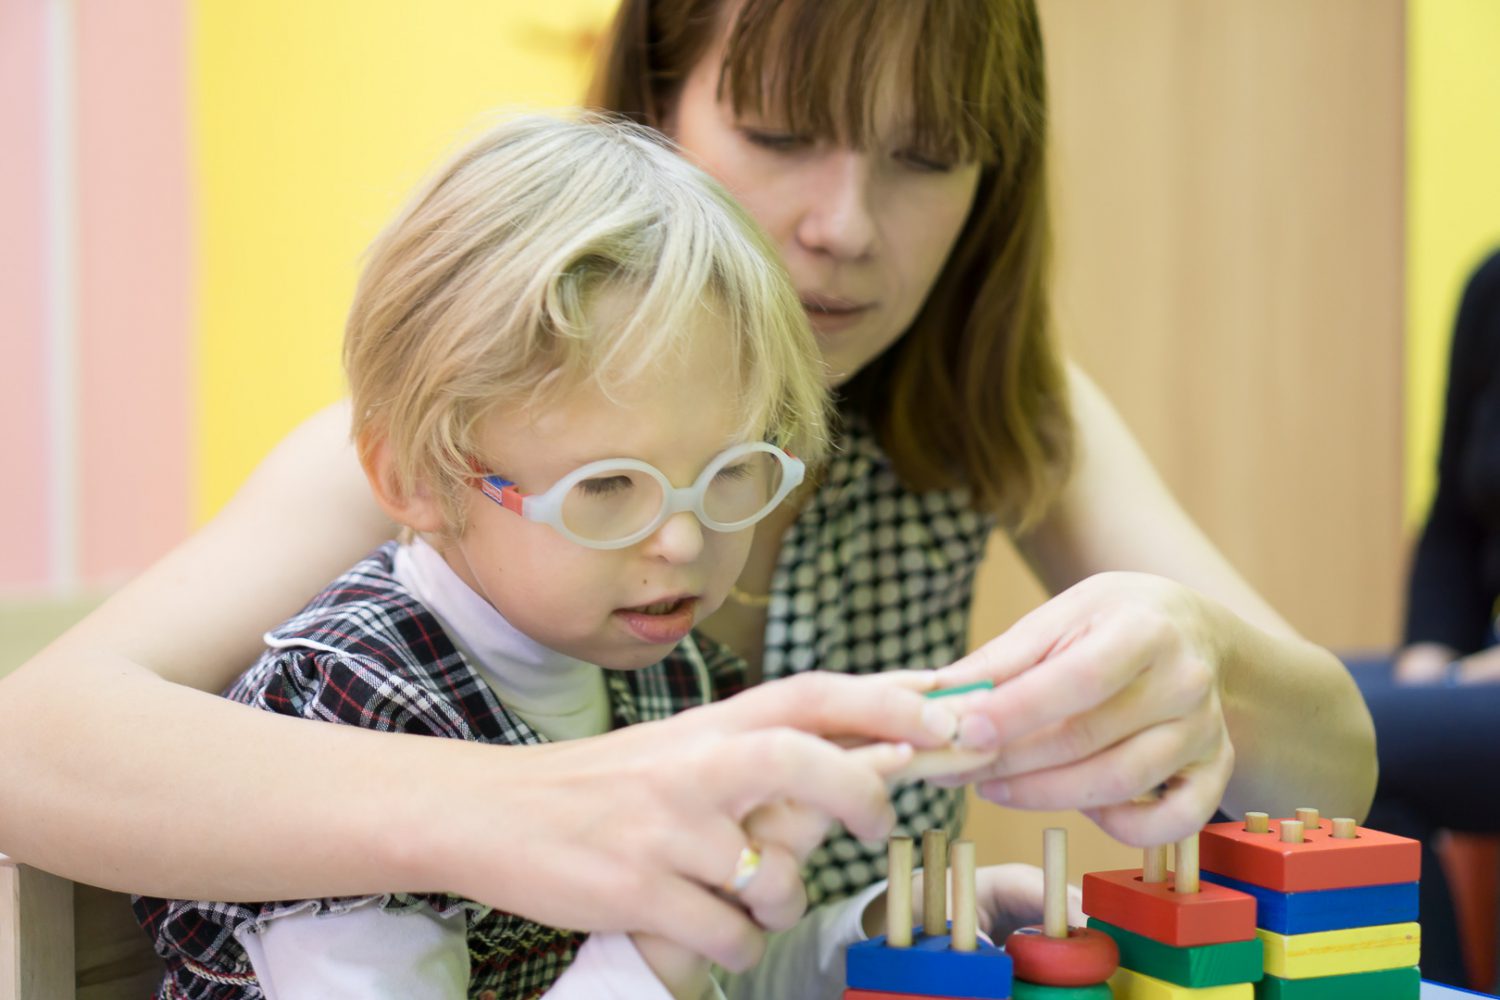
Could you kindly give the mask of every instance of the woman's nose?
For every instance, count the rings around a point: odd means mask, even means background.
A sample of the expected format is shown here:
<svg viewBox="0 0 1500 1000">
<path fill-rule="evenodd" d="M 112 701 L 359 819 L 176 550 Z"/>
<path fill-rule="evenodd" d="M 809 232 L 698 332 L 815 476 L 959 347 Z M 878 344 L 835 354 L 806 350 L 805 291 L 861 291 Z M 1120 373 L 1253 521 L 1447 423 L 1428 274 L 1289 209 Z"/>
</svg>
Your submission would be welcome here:
<svg viewBox="0 0 1500 1000">
<path fill-rule="evenodd" d="M 806 249 L 846 260 L 856 260 L 866 257 L 874 250 L 877 233 L 871 202 L 874 164 L 867 153 L 849 150 L 832 150 L 823 155 L 808 173 L 809 185 L 805 192 L 807 201 L 797 225 L 796 238 Z"/>
</svg>

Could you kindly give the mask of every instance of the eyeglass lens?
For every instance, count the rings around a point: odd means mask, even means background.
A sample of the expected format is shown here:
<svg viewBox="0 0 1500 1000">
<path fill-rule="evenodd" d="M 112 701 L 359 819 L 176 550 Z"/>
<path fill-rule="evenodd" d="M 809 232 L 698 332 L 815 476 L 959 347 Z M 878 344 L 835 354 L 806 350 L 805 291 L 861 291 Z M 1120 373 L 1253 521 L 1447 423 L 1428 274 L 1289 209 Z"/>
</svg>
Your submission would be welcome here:
<svg viewBox="0 0 1500 1000">
<path fill-rule="evenodd" d="M 660 483 L 648 473 L 626 468 L 603 471 L 573 485 L 563 500 L 561 515 L 565 526 L 579 537 L 593 541 L 612 541 L 628 537 L 650 524 L 663 510 L 664 496 Z M 780 487 L 784 469 L 776 456 L 767 452 L 749 452 L 715 469 L 702 498 L 702 510 L 710 521 L 731 525 L 763 513 Z"/>
</svg>

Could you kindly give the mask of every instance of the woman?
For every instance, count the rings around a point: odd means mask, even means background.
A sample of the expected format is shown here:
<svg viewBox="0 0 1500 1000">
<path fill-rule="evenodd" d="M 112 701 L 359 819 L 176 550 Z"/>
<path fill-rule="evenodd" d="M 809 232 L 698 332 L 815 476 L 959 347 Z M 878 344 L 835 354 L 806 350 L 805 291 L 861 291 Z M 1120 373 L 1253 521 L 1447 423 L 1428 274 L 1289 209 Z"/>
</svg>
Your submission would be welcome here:
<svg viewBox="0 0 1500 1000">
<path fill-rule="evenodd" d="M 1046 107 L 1038 18 L 1029 0 L 912 3 L 907 0 L 626 0 L 595 86 L 597 102 L 662 128 L 736 195 L 777 242 L 822 346 L 846 419 L 841 453 L 806 492 L 760 526 L 734 602 L 705 627 L 769 679 L 817 667 L 849 672 L 947 664 L 963 654 L 973 572 L 990 529 L 1003 527 L 1056 597 L 943 675 L 944 683 L 985 676 L 996 691 L 966 698 L 961 742 L 1002 753 L 974 779 L 989 799 L 1027 808 L 1081 807 L 1118 838 L 1138 844 L 1181 837 L 1222 808 L 1280 810 L 1315 801 L 1327 812 L 1363 815 L 1375 777 L 1369 719 L 1346 672 L 1330 654 L 1302 640 L 1236 575 L 1175 504 L 1105 398 L 1052 347 L 1047 304 Z M 259 632 L 391 533 L 365 497 L 338 410 L 317 415 L 280 445 L 214 522 L 0 686 L 0 759 L 7 760 L 0 842 L 13 853 L 84 880 L 162 894 L 224 898 L 364 892 L 401 873 L 557 925 L 657 930 L 733 965 L 757 947 L 753 925 L 702 904 L 709 891 L 685 874 L 694 824 L 745 812 L 723 789 L 796 792 L 797 774 L 740 755 L 762 726 L 899 738 L 917 725 L 826 677 L 804 691 L 769 685 L 714 709 L 619 734 L 610 769 L 572 747 L 469 753 L 447 769 L 495 788 L 480 807 L 468 789 L 432 782 L 422 741 L 313 727 L 247 713 L 212 697 L 255 653 Z M 879 878 L 880 860 L 846 837 L 814 856 L 808 890 L 813 901 L 842 897 Z M 913 785 L 895 797 L 904 830 L 962 823 L 959 792 Z M 520 815 L 534 827 L 537 850 L 495 858 L 482 850 L 488 832 Z M 211 817 L 248 796 L 266 803 L 267 822 L 255 830 L 221 830 Z M 453 817 L 438 842 L 399 819 L 408 801 Z M 205 822 L 161 832 L 150 809 L 162 796 Z M 609 829 L 547 791 L 588 784 Z M 670 752 L 683 761 L 676 790 L 653 787 L 648 762 Z M 133 785 L 139 761 L 178 775 L 167 789 Z M 315 753 L 331 763 L 325 775 L 298 773 L 287 764 Z M 264 549 L 285 548 L 286 563 L 267 572 Z M 204 584 L 235 580 L 231 604 Z M 642 888 L 672 885 L 669 907 Z M 171 862 L 138 851 L 172 843 Z"/>
</svg>

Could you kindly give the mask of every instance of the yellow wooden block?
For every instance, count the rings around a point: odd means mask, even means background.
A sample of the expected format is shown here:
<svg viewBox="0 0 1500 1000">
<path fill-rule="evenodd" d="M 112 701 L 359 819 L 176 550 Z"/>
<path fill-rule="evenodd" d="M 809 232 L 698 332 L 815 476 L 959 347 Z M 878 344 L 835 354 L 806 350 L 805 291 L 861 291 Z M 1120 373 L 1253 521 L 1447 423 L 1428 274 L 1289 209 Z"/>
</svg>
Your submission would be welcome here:
<svg viewBox="0 0 1500 1000">
<path fill-rule="evenodd" d="M 1265 973 L 1285 979 L 1299 979 L 1350 974 L 1418 965 L 1420 951 L 1420 926 L 1415 921 L 1294 935 L 1285 935 L 1263 929 L 1256 931 L 1263 944 Z"/>
<path fill-rule="evenodd" d="M 1121 967 L 1111 976 L 1109 983 L 1115 1000 L 1224 1000 L 1254 1000 L 1254 984 L 1245 983 L 1199 988 L 1192 988 L 1172 983 Z"/>
</svg>

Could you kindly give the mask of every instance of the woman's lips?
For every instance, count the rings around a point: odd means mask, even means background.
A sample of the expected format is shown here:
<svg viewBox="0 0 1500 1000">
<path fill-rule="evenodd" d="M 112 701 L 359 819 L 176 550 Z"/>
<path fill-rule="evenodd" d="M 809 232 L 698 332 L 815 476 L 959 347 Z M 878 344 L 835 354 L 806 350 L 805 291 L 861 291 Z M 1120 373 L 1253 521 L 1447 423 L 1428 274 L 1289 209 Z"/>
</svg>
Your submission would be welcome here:
<svg viewBox="0 0 1500 1000">
<path fill-rule="evenodd" d="M 800 298 L 810 324 L 816 331 L 826 333 L 839 331 L 857 323 L 876 306 L 874 302 L 859 302 L 838 297 L 809 294 L 802 294 Z"/>
<path fill-rule="evenodd" d="M 642 641 L 653 644 L 674 644 L 686 636 L 692 629 L 699 600 L 694 597 L 681 597 L 636 607 L 618 609 L 613 613 L 626 629 Z"/>
</svg>

